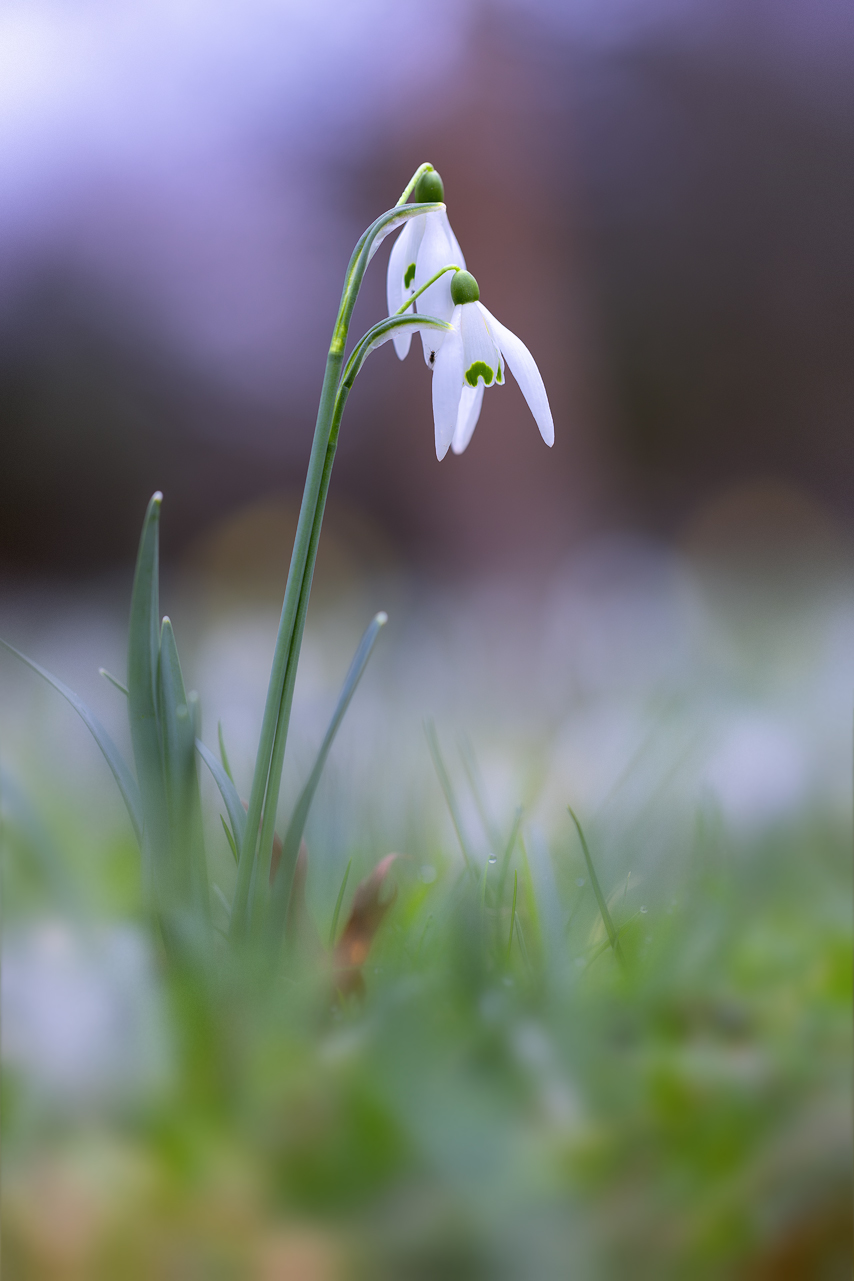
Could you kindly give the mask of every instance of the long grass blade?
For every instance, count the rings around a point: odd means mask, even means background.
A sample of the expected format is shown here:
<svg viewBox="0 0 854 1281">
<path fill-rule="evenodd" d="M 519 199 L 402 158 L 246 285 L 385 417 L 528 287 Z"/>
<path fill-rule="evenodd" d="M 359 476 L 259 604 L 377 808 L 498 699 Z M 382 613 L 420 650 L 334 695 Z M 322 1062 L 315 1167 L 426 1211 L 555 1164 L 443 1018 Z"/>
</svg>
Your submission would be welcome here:
<svg viewBox="0 0 854 1281">
<path fill-rule="evenodd" d="M 230 848 L 236 864 L 239 863 L 239 855 L 238 848 L 231 830 L 224 817 L 220 814 L 220 820 Z"/>
<path fill-rule="evenodd" d="M 296 860 L 310 808 L 330 750 L 381 631 L 387 620 L 387 614 L 379 611 L 365 631 L 347 674 L 333 715 L 310 774 L 296 805 L 283 841 L 282 856 L 274 879 L 271 909 L 271 925 L 274 935 L 278 937 L 285 922 Z"/>
<path fill-rule="evenodd" d="M 500 834 L 493 823 L 484 799 L 483 781 L 471 741 L 466 735 L 461 735 L 458 740 L 458 747 L 463 765 L 481 822 L 490 847 L 490 851 L 497 854 L 501 841 Z"/>
<path fill-rule="evenodd" d="M 329 948 L 333 949 L 335 945 L 339 917 L 352 864 L 352 857 L 348 862 L 336 901 L 332 918 L 329 936 Z"/>
<path fill-rule="evenodd" d="M 143 835 L 143 812 L 139 789 L 130 769 L 110 735 L 84 702 L 55 676 L 1 639 L 0 646 L 28 666 L 63 696 L 83 720 L 95 740 L 112 772 L 128 811 L 137 841 L 142 845 Z"/>
<path fill-rule="evenodd" d="M 157 491 L 149 502 L 141 534 L 132 594 L 129 627 L 127 672 L 128 680 L 128 710 L 132 744 L 145 821 L 143 847 L 143 878 L 148 896 L 153 902 L 157 897 L 157 882 L 164 877 L 169 881 L 170 863 L 168 820 L 156 691 L 159 654 L 159 520 L 162 495 Z"/>
<path fill-rule="evenodd" d="M 621 965 L 625 966 L 625 958 L 619 938 L 618 932 L 615 928 L 595 870 L 586 839 L 580 822 L 571 806 L 567 806 L 568 812 L 577 830 L 589 876 L 610 944 Z"/>
<path fill-rule="evenodd" d="M 424 729 L 432 759 L 439 779 L 460 845 L 468 873 L 477 880 L 477 870 L 475 862 L 469 850 L 463 827 L 456 796 L 442 756 L 434 723 L 429 720 L 424 722 Z"/>
<path fill-rule="evenodd" d="M 518 884 L 518 872 L 514 869 L 514 884 L 511 910 L 510 927 L 507 948 L 507 960 L 509 964 L 511 952 L 516 919 L 516 911 Z"/>
<path fill-rule="evenodd" d="M 203 837 L 201 804 L 195 754 L 195 716 L 198 700 L 192 705 L 186 692 L 171 621 L 164 617 L 160 635 L 158 674 L 158 709 L 161 728 L 162 755 L 170 834 L 170 856 L 169 881 L 179 901 L 196 910 L 206 919 L 209 911 L 209 895 Z"/>
<path fill-rule="evenodd" d="M 499 876 L 496 897 L 496 903 L 499 909 L 503 903 L 504 889 L 509 868 L 510 859 L 518 837 L 523 814 L 523 808 L 520 804 L 516 809 L 510 835 L 504 849 Z"/>
<path fill-rule="evenodd" d="M 234 784 L 216 757 L 198 738 L 194 746 L 210 771 L 224 801 L 233 833 L 239 849 L 243 841 L 246 821 L 246 812 Z"/>
<path fill-rule="evenodd" d="M 105 668 L 102 667 L 98 669 L 100 675 L 109 683 L 115 687 L 118 691 L 127 696 L 128 692 L 127 688 L 116 678 L 109 673 Z"/>
<path fill-rule="evenodd" d="M 3 837 L 4 862 L 6 851 L 20 845 L 27 856 L 37 864 L 49 892 L 52 907 L 59 907 L 67 914 L 81 918 L 87 915 L 87 905 L 77 883 L 70 873 L 60 851 L 41 817 L 23 791 L 9 773 L 0 766 L 0 833 Z"/>
<path fill-rule="evenodd" d="M 221 720 L 218 723 L 218 741 L 222 765 L 229 779 L 234 783 L 234 779 L 225 745 Z"/>
</svg>

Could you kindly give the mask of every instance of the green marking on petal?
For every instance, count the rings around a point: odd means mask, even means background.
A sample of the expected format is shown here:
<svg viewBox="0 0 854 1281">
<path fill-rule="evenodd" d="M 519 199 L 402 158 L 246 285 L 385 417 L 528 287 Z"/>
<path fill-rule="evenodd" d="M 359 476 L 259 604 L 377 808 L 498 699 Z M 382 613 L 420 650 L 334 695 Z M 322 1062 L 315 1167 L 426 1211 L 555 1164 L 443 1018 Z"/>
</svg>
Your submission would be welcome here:
<svg viewBox="0 0 854 1281">
<path fill-rule="evenodd" d="M 494 372 L 484 361 L 475 361 L 465 373 L 465 378 L 471 387 L 476 387 L 479 377 L 482 377 L 485 385 L 488 386 L 493 382 Z"/>
<path fill-rule="evenodd" d="M 407 268 L 404 277 L 404 287 L 409 288 L 413 281 L 416 269 L 416 265 L 413 261 Z"/>
</svg>

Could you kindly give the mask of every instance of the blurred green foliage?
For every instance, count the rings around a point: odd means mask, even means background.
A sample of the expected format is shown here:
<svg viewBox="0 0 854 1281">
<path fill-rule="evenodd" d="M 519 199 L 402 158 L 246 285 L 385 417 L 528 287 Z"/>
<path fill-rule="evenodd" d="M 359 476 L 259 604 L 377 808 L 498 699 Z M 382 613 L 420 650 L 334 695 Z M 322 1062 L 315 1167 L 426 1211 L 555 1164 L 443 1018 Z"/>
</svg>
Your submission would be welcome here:
<svg viewBox="0 0 854 1281">
<path fill-rule="evenodd" d="M 499 900 L 500 863 L 470 874 L 432 831 L 388 873 L 398 889 L 364 964 L 365 996 L 341 996 L 328 953 L 296 954 L 282 974 L 259 970 L 257 958 L 214 944 L 204 965 L 174 963 L 150 936 L 168 1071 L 155 1081 L 77 1102 L 40 1086 L 19 1063 L 6 1061 L 3 1086 L 4 1264 L 8 1277 L 386 1277 L 843 1278 L 850 1268 L 851 873 L 848 832 L 821 815 L 803 813 L 797 821 L 740 844 L 714 823 L 699 824 L 693 850 L 675 852 L 642 911 L 601 878 L 626 957 L 622 968 L 613 957 L 570 825 L 547 845 L 523 821 Z M 26 934 L 49 905 L 81 939 L 103 922 L 144 921 L 141 886 L 129 894 L 127 839 L 93 850 L 83 830 L 38 828 L 4 793 L 3 864 L 7 939 Z M 522 935 L 507 952 L 514 871 Z M 83 907 L 57 901 L 63 884 L 74 884 Z M 334 895 L 315 931 L 327 939 Z M 351 909 L 357 876 L 344 896 L 342 923 Z"/>
</svg>

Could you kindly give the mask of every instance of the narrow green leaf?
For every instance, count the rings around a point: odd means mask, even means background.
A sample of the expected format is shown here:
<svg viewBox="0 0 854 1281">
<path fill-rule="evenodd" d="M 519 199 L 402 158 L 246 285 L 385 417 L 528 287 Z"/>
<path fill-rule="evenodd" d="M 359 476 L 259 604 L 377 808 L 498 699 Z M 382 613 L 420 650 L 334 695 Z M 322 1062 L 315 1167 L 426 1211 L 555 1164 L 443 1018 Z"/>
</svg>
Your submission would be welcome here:
<svg viewBox="0 0 854 1281">
<path fill-rule="evenodd" d="M 221 814 L 220 820 L 236 864 L 239 863 L 239 852 L 233 835 L 231 829 Z"/>
<path fill-rule="evenodd" d="M 0 640 L 0 646 L 31 668 L 64 697 L 75 710 L 84 722 L 98 745 L 112 772 L 128 811 L 137 841 L 142 845 L 143 837 L 143 813 L 139 788 L 118 748 L 106 730 L 82 700 L 72 691 L 48 671 L 15 649 L 5 641 Z"/>
<path fill-rule="evenodd" d="M 459 842 L 467 869 L 471 876 L 477 879 L 476 865 L 468 849 L 457 801 L 441 752 L 434 723 L 430 721 L 425 721 L 424 728 L 434 766 L 442 788 Z"/>
<path fill-rule="evenodd" d="M 524 808 L 520 805 L 515 810 L 513 825 L 503 854 L 496 896 L 496 905 L 500 908 L 503 902 L 506 879 L 509 869 L 509 864 L 519 833 Z"/>
<path fill-rule="evenodd" d="M 163 619 L 160 637 L 158 672 L 158 709 L 162 740 L 162 754 L 170 839 L 170 865 L 168 883 L 181 903 L 198 911 L 206 918 L 209 911 L 209 896 L 203 838 L 202 815 L 195 752 L 195 711 L 186 692 L 171 621 L 168 617 Z"/>
<path fill-rule="evenodd" d="M 101 667 L 98 673 L 123 694 L 127 696 L 128 692 L 126 687 L 108 672 L 105 668 Z"/>
<path fill-rule="evenodd" d="M 532 978 L 534 972 L 527 946 L 521 921 L 517 913 L 515 920 L 516 933 L 523 959 L 529 974 Z"/>
<path fill-rule="evenodd" d="M 233 834 L 239 849 L 244 838 L 246 819 L 246 813 L 242 802 L 233 783 L 216 757 L 198 738 L 195 747 L 210 771 L 218 787 L 226 807 Z"/>
<path fill-rule="evenodd" d="M 307 817 L 332 744 L 372 652 L 380 631 L 387 621 L 387 615 L 381 611 L 374 618 L 364 633 L 347 674 L 333 715 L 311 772 L 296 805 L 283 841 L 282 854 L 274 882 L 271 909 L 271 925 L 274 937 L 279 937 L 286 917 L 294 869 Z"/>
<path fill-rule="evenodd" d="M 3 843 L 4 857 L 9 848 L 20 845 L 27 856 L 38 865 L 50 897 L 51 904 L 70 916 L 84 917 L 87 913 L 87 905 L 77 882 L 70 873 L 61 852 L 41 817 L 23 790 L 6 770 L 0 765 L 0 829 L 4 837 Z M 15 834 L 16 839 L 9 841 L 10 834 Z"/>
<path fill-rule="evenodd" d="M 595 870 L 584 833 L 580 822 L 571 806 L 566 806 L 577 831 L 591 882 L 610 944 L 621 965 L 625 965 L 625 959 L 618 933 L 615 928 Z"/>
<path fill-rule="evenodd" d="M 218 723 L 218 741 L 222 765 L 228 777 L 233 783 L 234 779 L 226 749 L 221 720 Z"/>
<path fill-rule="evenodd" d="M 335 945 L 339 916 L 352 864 L 352 857 L 348 862 L 334 908 L 330 930 L 329 939 L 329 946 L 332 950 Z"/>
<path fill-rule="evenodd" d="M 478 764 L 470 739 L 465 735 L 460 735 L 458 741 L 458 749 L 481 822 L 491 851 L 496 853 L 501 843 L 500 835 L 492 821 L 485 802 L 483 783 Z"/>
<path fill-rule="evenodd" d="M 514 883 L 511 912 L 510 927 L 507 948 L 507 959 L 509 963 L 511 953 L 515 922 L 516 922 L 516 910 L 518 883 L 518 872 L 514 869 Z"/>
<path fill-rule="evenodd" d="M 529 859 L 524 839 L 520 839 L 521 860 L 528 910 L 528 917 L 533 933 L 535 945 L 542 946 L 542 924 L 540 918 L 539 907 Z"/>
<path fill-rule="evenodd" d="M 156 694 L 157 669 L 159 656 L 159 519 L 162 494 L 154 493 L 147 510 L 140 540 L 131 603 L 128 646 L 128 707 L 131 737 L 145 820 L 143 848 L 143 878 L 150 898 L 155 899 L 157 882 L 165 875 L 167 883 L 171 873 L 168 828 L 168 819 Z"/>
<path fill-rule="evenodd" d="M 231 906 L 225 894 L 218 884 L 214 882 L 212 885 L 212 890 L 215 896 L 225 911 L 227 919 L 230 919 L 231 913 Z"/>
</svg>

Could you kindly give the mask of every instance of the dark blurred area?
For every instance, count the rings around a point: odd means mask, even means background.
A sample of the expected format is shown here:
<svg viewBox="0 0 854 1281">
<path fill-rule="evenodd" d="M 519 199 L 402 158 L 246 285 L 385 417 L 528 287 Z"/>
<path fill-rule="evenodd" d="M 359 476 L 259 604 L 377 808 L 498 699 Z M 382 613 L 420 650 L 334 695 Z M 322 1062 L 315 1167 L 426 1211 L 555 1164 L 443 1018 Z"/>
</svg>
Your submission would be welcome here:
<svg viewBox="0 0 854 1281">
<path fill-rule="evenodd" d="M 0 407 L 3 447 L 0 568 L 8 574 L 91 575 L 129 562 L 147 497 L 157 487 L 166 492 L 165 557 L 183 559 L 216 524 L 253 503 L 290 498 L 301 490 L 328 338 L 350 249 L 363 227 L 394 200 L 417 163 L 430 159 L 443 174 L 450 217 L 489 308 L 530 346 L 545 378 L 556 420 L 556 447 L 545 450 L 515 384 L 489 395 L 470 450 L 438 466 L 433 450 L 429 376 L 417 351 L 401 366 L 388 345 L 370 360 L 348 405 L 330 505 L 366 515 L 399 562 L 431 572 L 557 566 L 582 539 L 623 527 L 679 539 L 728 490 L 784 482 L 843 527 L 853 519 L 852 223 L 854 212 L 854 10 L 840 3 L 583 3 L 439 3 L 429 11 L 372 0 L 361 5 L 180 6 L 14 5 L 5 10 L 0 139 L 8 180 L 0 197 Z M 383 249 L 355 314 L 354 338 L 385 311 Z"/>
</svg>

